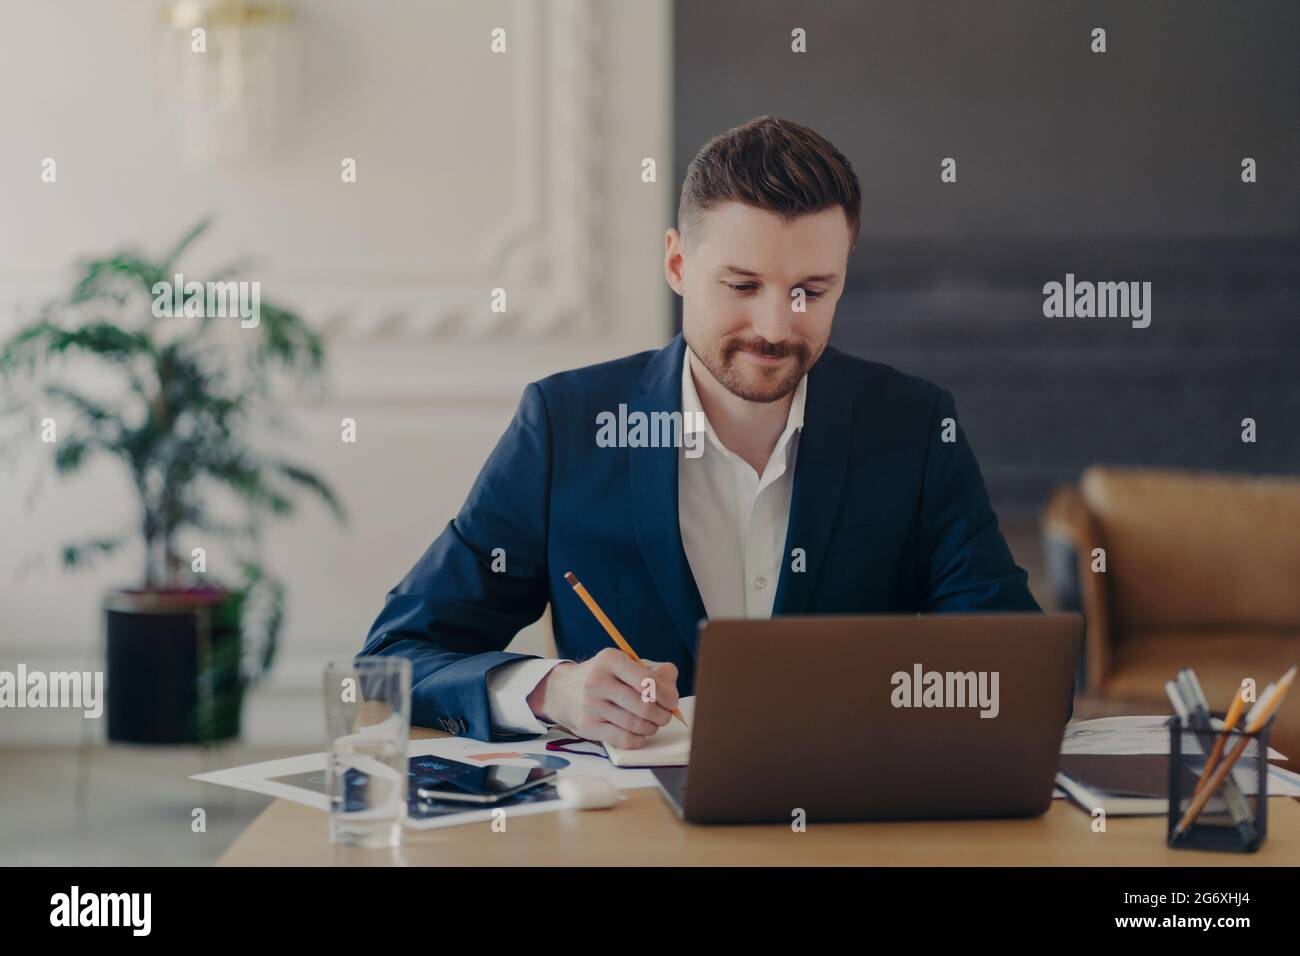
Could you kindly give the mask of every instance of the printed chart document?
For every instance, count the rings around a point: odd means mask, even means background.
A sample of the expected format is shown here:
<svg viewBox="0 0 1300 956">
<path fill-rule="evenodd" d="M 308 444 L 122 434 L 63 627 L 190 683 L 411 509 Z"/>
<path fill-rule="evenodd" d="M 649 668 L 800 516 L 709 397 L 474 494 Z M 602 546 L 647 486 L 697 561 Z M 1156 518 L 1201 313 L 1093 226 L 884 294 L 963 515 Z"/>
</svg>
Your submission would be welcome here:
<svg viewBox="0 0 1300 956">
<path fill-rule="evenodd" d="M 674 717 L 669 724 L 661 728 L 648 739 L 644 747 L 636 749 L 621 749 L 608 744 L 604 745 L 610 760 L 616 767 L 641 767 L 686 766 L 689 761 L 691 730 Z M 695 696 L 680 698 L 679 707 L 687 724 L 693 724 Z"/>
<path fill-rule="evenodd" d="M 555 728 L 543 738 L 502 744 L 457 737 L 411 740 L 408 745 L 411 780 L 417 784 L 422 774 L 431 769 L 430 758 L 445 757 L 465 763 L 529 768 L 539 766 L 557 770 L 561 776 L 570 771 L 604 778 L 621 790 L 654 786 L 654 778 L 648 770 L 618 769 L 600 754 L 554 753 L 546 750 L 546 743 L 569 736 Z M 190 779 L 284 798 L 323 811 L 329 811 L 325 777 L 327 754 L 319 752 L 193 775 Z M 431 829 L 492 820 L 493 807 L 420 800 L 412 793 L 404 826 L 415 829 Z M 494 807 L 507 806 L 510 816 L 557 811 L 569 806 L 559 798 L 554 786 L 546 784 L 521 793 Z"/>
</svg>

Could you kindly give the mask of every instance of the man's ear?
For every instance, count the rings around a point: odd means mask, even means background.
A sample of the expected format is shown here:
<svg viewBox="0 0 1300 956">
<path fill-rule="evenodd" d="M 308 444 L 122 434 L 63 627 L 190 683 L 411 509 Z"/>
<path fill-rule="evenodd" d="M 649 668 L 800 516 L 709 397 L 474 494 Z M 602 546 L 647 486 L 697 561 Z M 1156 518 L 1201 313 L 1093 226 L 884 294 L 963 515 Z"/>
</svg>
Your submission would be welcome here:
<svg viewBox="0 0 1300 956">
<path fill-rule="evenodd" d="M 680 233 L 676 228 L 671 228 L 666 231 L 665 238 L 665 254 L 664 267 L 666 280 L 672 289 L 680 295 L 683 294 L 685 254 L 684 242 Z M 678 261 L 675 272 L 672 264 L 675 257 Z"/>
</svg>

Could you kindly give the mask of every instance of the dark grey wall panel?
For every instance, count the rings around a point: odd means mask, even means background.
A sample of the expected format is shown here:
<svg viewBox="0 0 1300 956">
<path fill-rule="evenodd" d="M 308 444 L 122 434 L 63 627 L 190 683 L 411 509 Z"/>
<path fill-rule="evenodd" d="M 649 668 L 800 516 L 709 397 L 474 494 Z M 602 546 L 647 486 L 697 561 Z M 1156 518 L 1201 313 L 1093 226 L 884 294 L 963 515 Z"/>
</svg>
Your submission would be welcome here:
<svg viewBox="0 0 1300 956">
<path fill-rule="evenodd" d="M 755 115 L 772 112 L 812 126 L 836 143 L 854 163 L 865 191 L 863 232 L 836 319 L 833 343 L 949 386 L 1002 511 L 1038 508 L 1050 487 L 1094 460 L 1251 472 L 1300 472 L 1300 6 L 1293 2 L 1189 2 L 779 3 L 772 0 L 714 0 L 676 4 L 676 183 L 693 153 L 710 137 Z M 1152 327 L 1135 330 L 1123 319 L 1044 318 L 1042 286 L 1069 273 L 1083 281 L 1152 281 Z M 797 25 L 809 31 L 809 54 L 791 54 L 788 34 Z M 1241 184 L 1238 163 L 1247 154 L 1259 162 L 1259 183 Z M 1239 442 L 1241 418 L 1259 420 L 1259 443 Z M 1109 53 L 1088 52 L 1092 27 L 1106 27 Z M 940 183 L 939 160 L 957 157 L 958 183 Z"/>
</svg>

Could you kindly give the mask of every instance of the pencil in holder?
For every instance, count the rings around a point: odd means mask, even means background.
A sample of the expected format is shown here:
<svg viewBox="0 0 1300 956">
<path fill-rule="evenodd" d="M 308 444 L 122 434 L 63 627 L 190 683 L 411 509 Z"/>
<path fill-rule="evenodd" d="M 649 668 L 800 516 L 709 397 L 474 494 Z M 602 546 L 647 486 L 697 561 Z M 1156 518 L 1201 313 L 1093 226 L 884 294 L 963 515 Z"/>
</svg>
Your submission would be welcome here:
<svg viewBox="0 0 1300 956">
<path fill-rule="evenodd" d="M 1172 848 L 1233 852 L 1255 852 L 1264 841 L 1267 830 L 1267 783 L 1270 721 L 1255 734 L 1238 729 L 1227 732 L 1223 747 L 1209 774 L 1205 775 L 1206 763 L 1223 731 L 1189 726 L 1174 715 L 1166 724 L 1170 732 L 1170 752 L 1168 770 L 1168 810 L 1167 843 Z M 1203 777 L 1208 775 L 1207 784 L 1239 748 L 1240 754 L 1222 779 L 1204 800 L 1198 790 Z M 1197 803 L 1204 803 L 1183 832 L 1176 832 L 1180 821 Z M 1224 713 L 1214 713 L 1214 717 L 1223 719 Z"/>
</svg>

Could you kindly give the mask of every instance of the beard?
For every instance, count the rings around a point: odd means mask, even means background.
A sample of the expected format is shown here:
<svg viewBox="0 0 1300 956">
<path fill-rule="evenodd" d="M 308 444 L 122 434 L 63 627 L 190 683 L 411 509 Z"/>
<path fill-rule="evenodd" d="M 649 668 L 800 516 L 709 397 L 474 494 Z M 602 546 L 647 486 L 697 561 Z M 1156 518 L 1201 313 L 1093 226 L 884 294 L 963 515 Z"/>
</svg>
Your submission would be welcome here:
<svg viewBox="0 0 1300 956">
<path fill-rule="evenodd" d="M 824 343 L 814 352 L 804 341 L 790 341 L 774 344 L 760 338 L 748 339 L 728 335 L 708 349 L 700 349 L 688 340 L 688 344 L 716 380 L 731 393 L 747 401 L 762 403 L 775 402 L 792 393 L 823 351 Z M 783 364 L 767 366 L 755 364 L 742 356 L 744 352 L 770 358 L 788 358 Z"/>
</svg>

